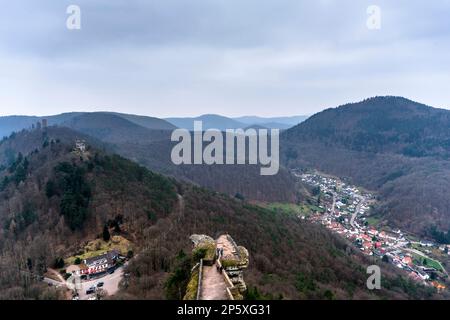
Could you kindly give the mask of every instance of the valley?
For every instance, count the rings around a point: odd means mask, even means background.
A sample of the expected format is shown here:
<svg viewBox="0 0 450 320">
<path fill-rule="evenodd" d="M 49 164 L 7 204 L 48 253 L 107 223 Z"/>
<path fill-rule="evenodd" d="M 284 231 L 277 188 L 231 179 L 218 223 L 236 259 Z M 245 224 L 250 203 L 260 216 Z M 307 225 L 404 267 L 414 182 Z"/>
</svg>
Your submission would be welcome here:
<svg viewBox="0 0 450 320">
<path fill-rule="evenodd" d="M 450 306 L 433 300 L 450 300 L 450 29 L 450 1 L 336 1 L 277 0 L 267 1 L 193 0 L 64 1 L 4 1 L 0 23 L 0 304 L 1 314 L 65 315 L 128 319 L 133 313 L 163 319 L 267 318 L 314 317 L 379 317 L 409 318 L 408 312 L 417 315 L 414 306 L 428 314 Z"/>
<path fill-rule="evenodd" d="M 375 195 L 355 186 L 349 185 L 336 178 L 316 172 L 312 173 L 304 173 L 294 170 L 293 175 L 312 187 L 317 195 L 318 207 L 322 210 L 310 215 L 306 219 L 311 222 L 320 224 L 350 241 L 366 255 L 373 256 L 384 262 L 389 263 L 404 271 L 413 280 L 426 285 L 435 287 L 440 292 L 448 287 L 449 281 L 447 271 L 438 259 L 443 258 L 447 263 L 449 259 L 449 245 L 439 245 L 434 242 L 419 239 L 403 232 L 399 229 L 394 229 L 385 224 L 379 225 L 371 223 L 371 216 L 377 204 Z M 437 257 L 432 258 L 428 255 L 436 256 L 435 252 L 438 252 Z M 299 218 L 305 219 L 304 215 Z"/>
<path fill-rule="evenodd" d="M 171 132 L 176 126 L 163 119 L 105 112 L 95 113 L 70 113 L 45 118 L 27 117 L 0 117 L 0 126 L 7 132 L 18 131 L 36 126 L 36 122 L 46 118 L 48 127 L 69 128 L 78 132 L 80 138 L 89 137 L 89 141 L 110 152 L 116 153 L 140 164 L 151 170 L 191 183 L 233 196 L 239 196 L 251 201 L 295 203 L 308 197 L 303 188 L 289 175 L 289 170 L 294 168 L 315 169 L 349 180 L 354 184 L 377 192 L 379 199 L 376 218 L 396 228 L 435 240 L 441 244 L 449 244 L 450 226 L 448 216 L 450 201 L 445 191 L 450 187 L 450 170 L 448 149 L 450 118 L 450 111 L 431 107 L 400 97 L 385 96 L 371 98 L 322 111 L 300 123 L 282 131 L 280 135 L 280 165 L 278 174 L 268 177 L 260 177 L 261 165 L 175 165 L 171 160 L 170 155 L 175 143 L 170 140 Z M 205 120 L 204 129 L 216 124 L 219 128 L 231 124 L 231 118 L 209 115 L 197 118 Z M 5 146 L 0 153 L 0 163 L 9 159 L 15 146 Z M 17 146 L 22 153 L 31 152 L 28 141 L 22 141 L 23 145 Z M 266 120 L 253 117 L 245 117 L 243 121 L 259 123 Z M 184 118 L 184 125 L 192 118 Z M 292 121 L 301 121 L 300 117 Z"/>
<path fill-rule="evenodd" d="M 63 291 L 38 280 L 49 270 L 56 267 L 68 273 L 77 257 L 86 260 L 86 266 L 104 250 L 115 250 L 108 244 L 118 237 L 128 240 L 135 254 L 124 267 L 124 275 L 128 276 L 111 299 L 182 299 L 187 289 L 190 273 L 196 261 L 188 240 L 192 234 L 209 234 L 217 236 L 226 232 L 247 249 L 251 257 L 245 280 L 247 288 L 243 295 L 244 299 L 373 299 L 394 298 L 398 299 L 435 297 L 434 292 L 403 278 L 394 267 L 387 266 L 385 272 L 386 288 L 375 292 L 367 290 L 365 268 L 370 262 L 367 257 L 356 250 L 345 241 L 322 227 L 300 219 L 296 216 L 273 208 L 261 208 L 244 200 L 155 173 L 131 161 L 101 149 L 102 144 L 86 135 L 80 144 L 80 133 L 67 128 L 49 127 L 20 132 L 1 142 L 0 151 L 8 149 L 15 159 L 1 171 L 0 212 L 1 234 L 0 296 L 7 299 L 67 298 Z M 91 243 L 89 253 L 80 249 Z"/>
<path fill-rule="evenodd" d="M 414 299 L 446 298 L 448 294 L 448 244 L 446 240 L 446 196 L 443 192 L 447 177 L 445 152 L 437 147 L 420 157 L 403 151 L 422 147 L 404 135 L 411 134 L 409 123 L 399 126 L 404 131 L 400 142 L 390 136 L 389 130 L 375 140 L 365 139 L 383 128 L 372 129 L 367 123 L 393 112 L 398 121 L 422 121 L 432 110 L 404 99 L 384 97 L 325 111 L 280 134 L 281 159 L 279 174 L 261 177 L 259 165 L 174 165 L 169 156 L 174 143 L 170 139 L 172 125 L 157 119 L 110 113 L 75 113 L 58 117 L 58 124 L 42 120 L 3 139 L 0 143 L 0 202 L 1 241 L 0 292 L 3 297 L 24 299 L 44 297 L 55 299 L 67 298 L 66 293 L 41 281 L 57 281 L 49 270 L 53 270 L 64 278 L 89 269 L 90 260 L 117 249 L 125 259 L 118 272 L 103 282 L 107 294 L 100 290 L 101 299 L 182 299 L 188 290 L 190 271 L 197 261 L 187 240 L 193 234 L 210 234 L 214 239 L 227 232 L 247 249 L 251 257 L 246 276 L 247 290 L 241 294 L 244 299 Z M 368 291 L 365 285 L 367 265 L 382 264 L 384 287 L 379 291 Z M 91 288 L 102 280 L 84 279 L 78 298 L 94 298 Z M 114 239 L 122 239 L 117 247 L 112 245 Z M 109 233 L 111 238 L 102 242 L 103 235 Z M 377 108 L 386 108 L 381 115 Z M 441 234 L 439 243 L 434 237 Z"/>
<path fill-rule="evenodd" d="M 379 199 L 376 218 L 394 227 L 424 237 L 433 239 L 441 244 L 448 244 L 447 237 L 450 227 L 449 216 L 450 200 L 445 190 L 450 186 L 450 168 L 448 143 L 450 136 L 450 111 L 431 107 L 402 97 L 388 96 L 380 96 L 327 109 L 314 115 L 301 124 L 282 133 L 280 139 L 282 165 L 291 169 L 315 169 L 344 179 L 354 184 L 376 192 Z"/>
</svg>

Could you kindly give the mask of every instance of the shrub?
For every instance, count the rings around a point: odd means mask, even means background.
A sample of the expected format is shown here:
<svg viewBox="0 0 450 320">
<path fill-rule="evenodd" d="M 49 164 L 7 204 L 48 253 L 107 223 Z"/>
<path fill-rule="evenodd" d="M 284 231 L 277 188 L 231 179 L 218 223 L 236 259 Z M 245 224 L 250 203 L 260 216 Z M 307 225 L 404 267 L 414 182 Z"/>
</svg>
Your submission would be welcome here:
<svg viewBox="0 0 450 320">
<path fill-rule="evenodd" d="M 186 258 L 180 260 L 172 273 L 168 278 L 165 284 L 165 291 L 167 299 L 172 300 L 180 300 L 184 297 L 188 283 L 190 279 L 191 271 L 191 266 L 190 259 L 186 257 Z"/>
<path fill-rule="evenodd" d="M 198 261 L 206 257 L 207 249 L 202 247 L 199 248 L 196 248 L 193 252 L 192 257 L 193 261 L 197 262 Z"/>
<path fill-rule="evenodd" d="M 131 250 L 130 249 L 127 253 L 127 258 L 130 259 L 134 256 L 134 252 Z"/>
<path fill-rule="evenodd" d="M 110 233 L 107 225 L 104 226 L 104 227 L 102 236 L 104 241 L 107 242 L 111 239 Z"/>
<path fill-rule="evenodd" d="M 59 269 L 64 267 L 65 263 L 63 259 L 61 258 L 56 258 L 54 264 L 54 268 L 55 268 Z"/>
<path fill-rule="evenodd" d="M 46 185 L 46 194 L 47 198 L 51 198 L 52 196 L 56 195 L 57 191 L 56 190 L 56 185 L 54 181 L 50 180 L 49 180 Z"/>
<path fill-rule="evenodd" d="M 198 284 L 199 271 L 198 268 L 192 272 L 190 281 L 189 282 L 186 289 L 186 293 L 183 299 L 184 300 L 196 300 L 197 296 Z"/>
<path fill-rule="evenodd" d="M 240 193 L 236 193 L 235 196 L 235 198 L 243 201 L 245 200 L 245 197 Z"/>
</svg>

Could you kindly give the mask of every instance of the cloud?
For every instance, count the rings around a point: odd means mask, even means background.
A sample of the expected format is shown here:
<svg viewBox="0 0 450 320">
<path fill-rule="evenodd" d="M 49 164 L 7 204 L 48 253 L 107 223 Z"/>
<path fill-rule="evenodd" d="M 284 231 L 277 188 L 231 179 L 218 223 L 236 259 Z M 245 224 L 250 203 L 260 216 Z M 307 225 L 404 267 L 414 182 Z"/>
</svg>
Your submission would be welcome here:
<svg viewBox="0 0 450 320">
<path fill-rule="evenodd" d="M 366 28 L 367 8 L 371 1 L 243 0 L 137 0 L 19 1 L 4 4 L 0 21 L 0 84 L 4 91 L 0 96 L 0 114 L 46 114 L 77 110 L 111 110 L 160 116 L 179 115 L 195 115 L 203 113 L 279 115 L 288 114 L 309 114 L 327 107 L 380 94 L 403 95 L 435 106 L 446 107 L 450 98 L 446 85 L 449 73 L 450 3 L 442 1 L 430 3 L 419 1 L 377 1 L 382 11 L 382 29 L 376 32 Z M 65 29 L 66 9 L 69 4 L 79 4 L 82 14 L 82 28 L 79 32 Z"/>
</svg>

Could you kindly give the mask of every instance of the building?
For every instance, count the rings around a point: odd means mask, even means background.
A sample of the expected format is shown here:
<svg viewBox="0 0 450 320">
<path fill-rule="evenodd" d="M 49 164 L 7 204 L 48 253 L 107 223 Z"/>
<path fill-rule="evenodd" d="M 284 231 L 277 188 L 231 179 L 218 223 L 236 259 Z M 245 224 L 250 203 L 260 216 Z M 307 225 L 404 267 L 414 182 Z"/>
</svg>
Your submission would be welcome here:
<svg viewBox="0 0 450 320">
<path fill-rule="evenodd" d="M 81 152 L 82 153 L 84 153 L 86 150 L 86 145 L 84 141 L 80 140 L 76 140 L 75 145 L 75 149 Z"/>
<path fill-rule="evenodd" d="M 446 289 L 446 286 L 436 281 L 433 281 L 432 283 L 433 287 L 435 287 L 436 288 L 438 292 L 440 292 Z"/>
<path fill-rule="evenodd" d="M 405 256 L 402 260 L 403 263 L 407 265 L 412 265 L 413 263 L 413 261 L 411 257 L 409 256 Z"/>
<path fill-rule="evenodd" d="M 42 119 L 42 128 L 47 128 L 48 124 L 48 123 L 47 119 Z"/>
<path fill-rule="evenodd" d="M 105 272 L 116 265 L 119 254 L 118 250 L 112 250 L 104 254 L 94 257 L 83 260 L 83 264 L 80 266 L 80 270 L 77 272 L 81 275 L 90 275 Z"/>
<path fill-rule="evenodd" d="M 366 250 L 371 250 L 372 248 L 372 242 L 366 241 L 364 241 L 362 245 L 362 247 Z"/>
</svg>

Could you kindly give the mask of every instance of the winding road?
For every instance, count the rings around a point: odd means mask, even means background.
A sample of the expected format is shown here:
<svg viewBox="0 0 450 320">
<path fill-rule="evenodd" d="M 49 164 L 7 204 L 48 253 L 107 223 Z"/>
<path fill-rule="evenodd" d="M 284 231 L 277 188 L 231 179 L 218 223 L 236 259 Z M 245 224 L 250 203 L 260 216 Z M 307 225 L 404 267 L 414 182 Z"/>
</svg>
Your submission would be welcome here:
<svg viewBox="0 0 450 320">
<path fill-rule="evenodd" d="M 331 213 L 330 211 L 331 215 L 334 215 L 336 203 L 336 196 L 337 196 L 335 192 L 333 192 L 332 195 L 332 202 Z"/>
<path fill-rule="evenodd" d="M 365 202 L 365 198 L 360 196 L 357 197 L 361 200 L 360 201 L 357 205 L 354 212 L 351 217 L 350 221 L 350 225 L 355 228 L 356 228 L 355 224 L 354 222 L 361 208 L 361 207 Z"/>
</svg>

